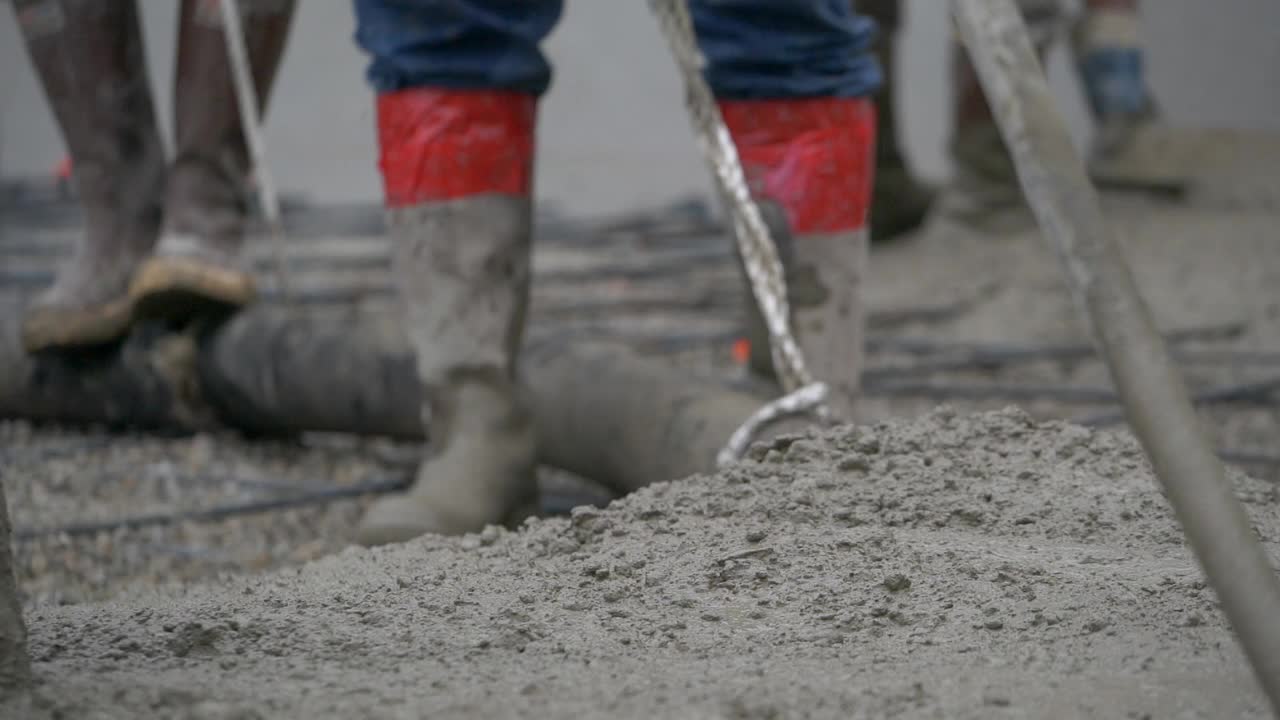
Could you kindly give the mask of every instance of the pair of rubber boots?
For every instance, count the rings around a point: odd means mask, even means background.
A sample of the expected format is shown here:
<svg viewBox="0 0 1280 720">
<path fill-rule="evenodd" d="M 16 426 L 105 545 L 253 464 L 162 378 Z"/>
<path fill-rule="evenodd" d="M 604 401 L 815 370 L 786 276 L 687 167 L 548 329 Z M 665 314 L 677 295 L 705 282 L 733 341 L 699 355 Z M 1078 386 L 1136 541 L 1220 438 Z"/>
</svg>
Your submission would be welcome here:
<svg viewBox="0 0 1280 720">
<path fill-rule="evenodd" d="M 178 319 L 234 309 L 250 301 L 255 293 L 253 279 L 240 257 L 246 227 L 249 163 L 228 60 L 217 0 L 184 0 L 180 11 L 175 98 L 175 158 L 167 164 L 154 111 L 137 8 L 135 1 L 15 0 L 19 28 L 69 150 L 86 229 L 70 257 L 60 268 L 52 285 L 31 301 L 24 314 L 22 338 L 28 351 L 85 347 L 111 342 L 126 334 L 135 317 L 156 316 Z M 294 0 L 242 1 L 246 42 L 260 106 L 266 101 L 293 14 Z"/>
<path fill-rule="evenodd" d="M 477 531 L 489 524 L 513 523 L 533 511 L 536 500 L 534 427 L 528 405 L 521 396 L 515 372 L 530 285 L 531 186 L 536 110 L 534 97 L 517 93 L 416 88 L 378 96 L 380 161 L 394 251 L 393 271 L 425 396 L 424 423 L 429 429 L 429 452 L 410 491 L 374 501 L 358 528 L 357 541 L 369 545 L 403 541 L 428 533 L 455 534 Z M 762 201 L 787 260 L 795 332 L 815 375 L 833 385 L 837 408 L 846 412 L 857 394 L 863 337 L 859 293 L 867 255 L 867 221 L 874 157 L 875 109 L 867 99 L 721 102 L 721 108 L 754 191 Z"/>
<path fill-rule="evenodd" d="M 1173 139 L 1161 123 L 1143 76 L 1134 10 L 1090 10 L 1072 27 L 1058 0 L 1018 0 L 1041 61 L 1055 42 L 1070 37 L 1095 129 L 1088 162 L 1090 174 L 1098 185 L 1175 192 L 1187 183 L 1187 168 L 1178 167 L 1173 155 L 1164 151 Z M 954 165 L 954 177 L 938 200 L 937 213 L 942 217 L 982 231 L 1008 231 L 1029 227 L 1033 222 L 1025 203 L 1014 166 L 966 51 L 957 45 L 954 49 L 955 84 L 954 129 L 949 146 Z"/>
</svg>

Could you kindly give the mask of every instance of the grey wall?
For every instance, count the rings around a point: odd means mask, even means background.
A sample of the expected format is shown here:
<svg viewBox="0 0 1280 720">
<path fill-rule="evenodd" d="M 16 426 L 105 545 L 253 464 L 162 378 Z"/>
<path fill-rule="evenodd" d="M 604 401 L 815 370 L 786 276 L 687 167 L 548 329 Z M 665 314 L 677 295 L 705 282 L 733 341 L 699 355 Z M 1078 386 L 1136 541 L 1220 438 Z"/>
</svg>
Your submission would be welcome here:
<svg viewBox="0 0 1280 720">
<path fill-rule="evenodd" d="M 600 214 L 649 207 L 695 192 L 707 192 L 708 180 L 689 133 L 674 68 L 643 0 L 570 0 L 564 20 L 547 46 L 557 68 L 556 82 L 542 109 L 538 182 L 539 197 L 575 214 Z M 349 2 L 307 0 L 302 4 L 268 119 L 266 148 L 281 188 L 325 201 L 377 199 L 371 96 L 362 81 L 363 58 L 351 43 L 353 21 Z M 1260 0 L 1147 0 L 1144 21 L 1153 86 L 1171 121 L 1180 126 L 1280 129 L 1280 1 Z M 902 117 L 910 154 L 923 173 L 939 179 L 948 171 L 942 147 L 947 129 L 947 16 L 945 0 L 910 0 L 902 49 Z M 8 8 L 0 9 L 0 173 L 11 176 L 47 173 L 62 155 L 61 143 L 25 57 Z M 153 79 L 161 109 L 169 107 L 176 1 L 142 0 Z M 1087 130 L 1077 90 L 1062 51 L 1051 59 L 1051 76 L 1080 139 Z"/>
</svg>

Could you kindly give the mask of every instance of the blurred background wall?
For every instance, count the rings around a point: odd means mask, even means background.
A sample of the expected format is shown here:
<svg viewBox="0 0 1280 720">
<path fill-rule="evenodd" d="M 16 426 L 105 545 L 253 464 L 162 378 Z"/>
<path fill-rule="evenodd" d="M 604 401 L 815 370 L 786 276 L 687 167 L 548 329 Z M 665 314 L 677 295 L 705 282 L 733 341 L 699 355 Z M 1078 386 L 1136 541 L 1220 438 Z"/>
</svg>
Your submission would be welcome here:
<svg viewBox="0 0 1280 720">
<path fill-rule="evenodd" d="M 643 0 L 568 0 L 565 18 L 547 44 L 558 74 L 541 112 L 538 194 L 551 207 L 580 216 L 649 208 L 698 193 L 709 195 L 709 182 L 691 138 L 674 67 Z M 305 194 L 317 202 L 375 201 L 379 198 L 371 95 L 363 81 L 364 58 L 352 43 L 353 19 L 350 2 L 306 0 L 300 7 L 268 117 L 267 146 L 271 165 L 284 192 Z M 1280 130 L 1280 3 L 1275 0 L 1147 0 L 1143 19 L 1152 85 L 1172 125 Z M 900 52 L 902 124 L 910 156 L 924 176 L 941 180 L 948 171 L 944 148 L 949 119 L 948 24 L 946 0 L 906 0 L 907 20 Z M 47 175 L 63 154 L 62 143 L 31 71 L 8 5 L 0 8 L 0 176 Z M 142 0 L 152 74 L 163 125 L 167 128 L 177 3 L 171 0 Z M 1087 123 L 1066 53 L 1060 48 L 1050 60 L 1051 78 L 1079 140 L 1087 138 Z"/>
</svg>

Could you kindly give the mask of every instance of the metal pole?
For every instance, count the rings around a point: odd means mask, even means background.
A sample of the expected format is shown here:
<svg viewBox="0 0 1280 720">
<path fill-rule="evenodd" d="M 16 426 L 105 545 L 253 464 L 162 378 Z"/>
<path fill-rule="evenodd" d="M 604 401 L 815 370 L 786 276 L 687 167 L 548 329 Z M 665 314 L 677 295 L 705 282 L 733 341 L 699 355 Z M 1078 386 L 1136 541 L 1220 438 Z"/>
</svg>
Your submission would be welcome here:
<svg viewBox="0 0 1280 720">
<path fill-rule="evenodd" d="M 1045 236 L 1058 255 L 1080 310 L 1088 322 L 1122 399 L 1130 425 L 1141 442 L 1198 559 L 1276 712 L 1280 716 L 1280 583 L 1197 420 L 1185 384 L 1156 330 L 1126 263 L 1104 221 L 1099 200 L 1054 103 L 1025 26 L 1012 0 L 953 0 L 954 16 L 1015 164 L 1023 190 Z"/>
<path fill-rule="evenodd" d="M 260 201 L 271 235 L 271 246 L 280 291 L 288 302 L 290 296 L 283 256 L 284 235 L 278 197 L 274 180 L 266 163 L 265 144 L 260 125 L 260 115 L 237 0 L 221 0 L 220 6 L 223 23 L 223 29 L 238 106 L 242 130 L 253 161 Z"/>
</svg>

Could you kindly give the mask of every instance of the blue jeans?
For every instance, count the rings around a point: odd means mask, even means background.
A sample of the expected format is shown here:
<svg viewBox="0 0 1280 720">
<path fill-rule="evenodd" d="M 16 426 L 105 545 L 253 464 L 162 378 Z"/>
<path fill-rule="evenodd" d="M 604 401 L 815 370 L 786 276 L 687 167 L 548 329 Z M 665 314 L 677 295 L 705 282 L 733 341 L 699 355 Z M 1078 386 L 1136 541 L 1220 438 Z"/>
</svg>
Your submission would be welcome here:
<svg viewBox="0 0 1280 720">
<path fill-rule="evenodd" d="M 561 16 L 563 0 L 356 0 L 357 42 L 372 58 L 366 77 L 378 93 L 420 86 L 523 91 L 540 96 L 551 82 L 551 69 L 539 46 Z M 707 61 L 706 77 L 717 97 L 728 99 L 831 97 L 862 97 L 874 93 L 881 83 L 881 69 L 870 51 L 876 29 L 874 21 L 855 12 L 851 0 L 689 0 L 701 49 Z"/>
</svg>

